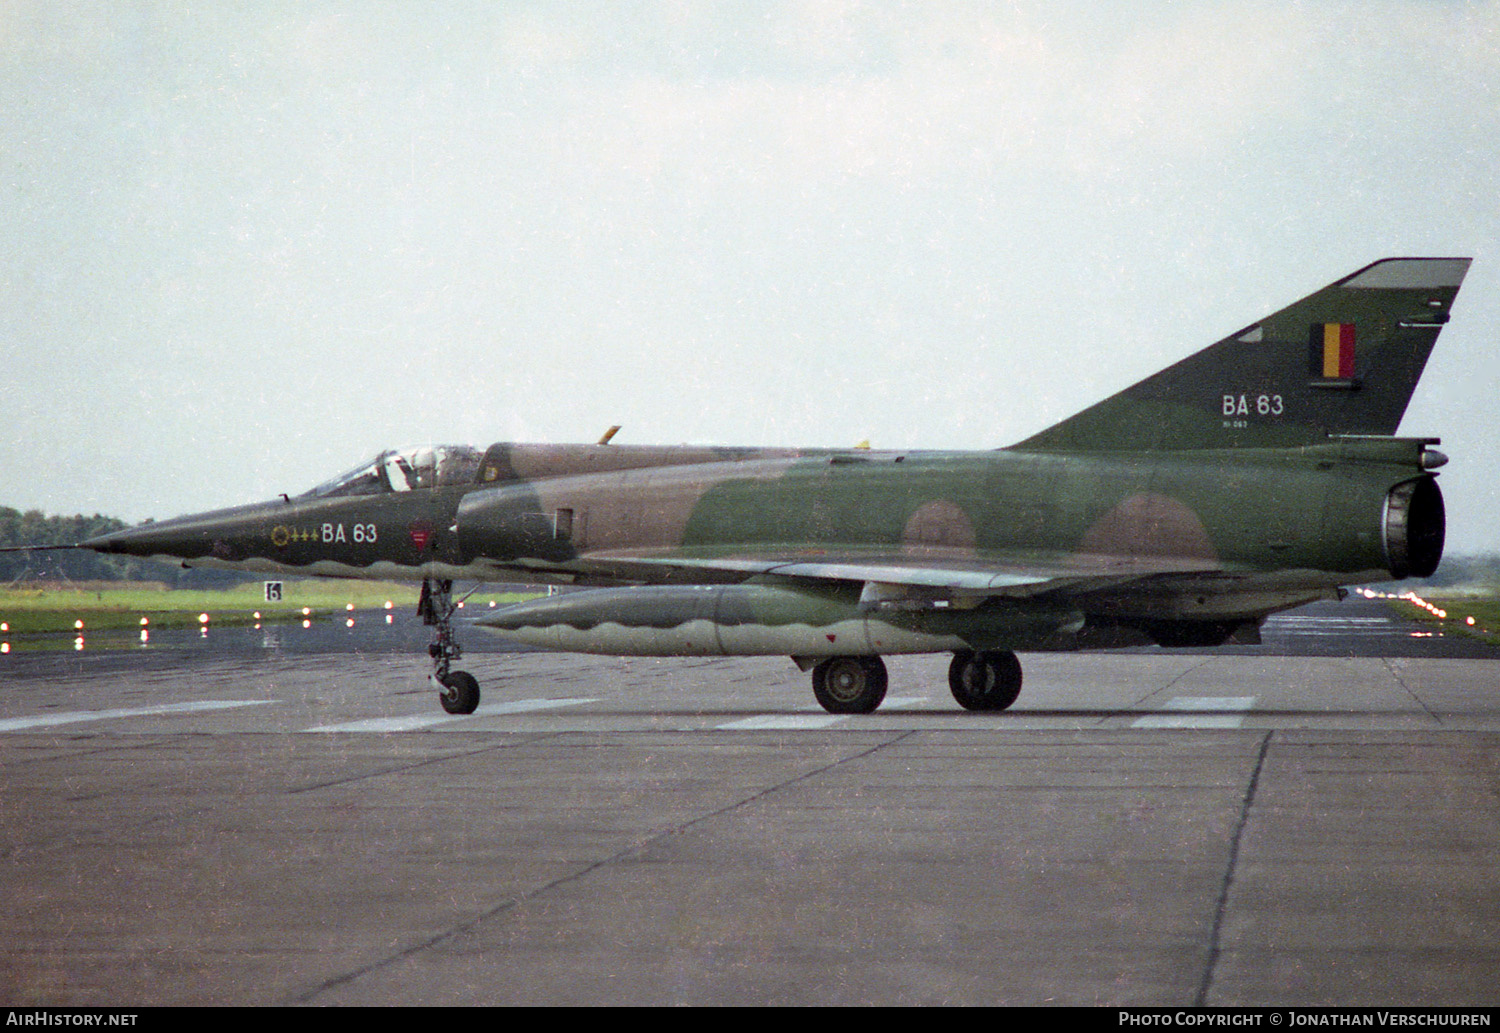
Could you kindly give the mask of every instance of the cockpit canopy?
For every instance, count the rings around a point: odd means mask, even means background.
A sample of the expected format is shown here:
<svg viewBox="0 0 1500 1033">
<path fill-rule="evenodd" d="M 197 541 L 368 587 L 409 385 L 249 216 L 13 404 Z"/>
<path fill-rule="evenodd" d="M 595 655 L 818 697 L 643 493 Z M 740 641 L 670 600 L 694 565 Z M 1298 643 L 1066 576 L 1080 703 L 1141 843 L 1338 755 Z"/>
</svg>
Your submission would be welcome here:
<svg viewBox="0 0 1500 1033">
<path fill-rule="evenodd" d="M 424 445 L 384 451 L 370 461 L 305 493 L 304 497 L 328 497 L 370 495 L 441 486 L 467 484 L 475 481 L 484 454 L 469 445 Z"/>
</svg>

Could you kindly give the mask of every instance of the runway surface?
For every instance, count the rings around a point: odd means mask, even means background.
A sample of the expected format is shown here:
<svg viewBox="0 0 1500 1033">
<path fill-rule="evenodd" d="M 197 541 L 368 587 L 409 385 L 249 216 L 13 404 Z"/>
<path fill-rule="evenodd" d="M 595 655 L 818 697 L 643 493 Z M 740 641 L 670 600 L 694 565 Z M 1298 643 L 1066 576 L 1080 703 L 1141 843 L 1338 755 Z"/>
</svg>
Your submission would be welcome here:
<svg viewBox="0 0 1500 1033">
<path fill-rule="evenodd" d="M 484 686 L 478 714 L 445 716 L 425 683 L 426 659 L 376 632 L 361 647 L 229 646 L 213 636 L 131 650 L 16 651 L 0 658 L 0 988 L 7 1004 L 1160 1004 L 1500 1004 L 1500 652 L 1469 639 L 1441 640 L 1369 603 L 1297 612 L 1264 646 L 1236 650 L 1025 655 L 1026 689 L 1011 712 L 983 716 L 959 711 L 946 690 L 946 656 L 890 658 L 891 696 L 876 715 L 836 718 L 815 707 L 806 676 L 785 659 L 620 659 L 473 650 L 463 663 Z"/>
</svg>

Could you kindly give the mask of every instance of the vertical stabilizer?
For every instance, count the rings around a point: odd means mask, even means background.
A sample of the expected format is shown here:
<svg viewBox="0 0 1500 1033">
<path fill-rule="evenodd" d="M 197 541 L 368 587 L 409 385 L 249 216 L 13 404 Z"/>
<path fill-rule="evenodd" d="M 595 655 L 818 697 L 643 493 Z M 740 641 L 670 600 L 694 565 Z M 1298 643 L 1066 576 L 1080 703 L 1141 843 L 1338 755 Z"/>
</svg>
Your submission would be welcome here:
<svg viewBox="0 0 1500 1033">
<path fill-rule="evenodd" d="M 1469 266 L 1468 258 L 1386 258 L 1368 266 L 1014 446 L 1024 450 L 1162 450 L 1242 447 L 1288 447 L 1314 443 L 1334 434 L 1394 435 Z"/>
</svg>

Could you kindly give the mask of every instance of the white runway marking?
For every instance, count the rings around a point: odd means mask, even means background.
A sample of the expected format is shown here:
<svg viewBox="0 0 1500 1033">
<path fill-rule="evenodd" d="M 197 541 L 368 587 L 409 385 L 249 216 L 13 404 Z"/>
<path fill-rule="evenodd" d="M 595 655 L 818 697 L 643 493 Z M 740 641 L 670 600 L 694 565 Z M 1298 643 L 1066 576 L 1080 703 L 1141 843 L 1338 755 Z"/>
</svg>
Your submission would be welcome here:
<svg viewBox="0 0 1500 1033">
<path fill-rule="evenodd" d="M 579 705 L 597 702 L 598 698 L 558 698 L 554 699 L 539 698 L 519 700 L 493 704 L 482 704 L 478 716 L 521 713 Z"/>
<path fill-rule="evenodd" d="M 1254 706 L 1256 696 L 1240 697 L 1175 697 L 1164 705 L 1163 709 L 1188 712 L 1181 715 L 1171 714 L 1150 714 L 1136 720 L 1131 727 L 1140 728 L 1237 728 L 1242 725 L 1243 715 L 1222 712 L 1227 711 L 1248 711 Z"/>
<path fill-rule="evenodd" d="M 1390 634 L 1396 623 L 1391 617 L 1345 617 L 1289 616 L 1268 618 L 1263 631 L 1273 634 L 1294 635 L 1304 637 L 1333 637 L 1338 638 L 1361 637 L 1372 637 Z"/>
<path fill-rule="evenodd" d="M 458 715 L 449 715 L 444 713 L 368 719 L 329 725 L 322 725 L 303 729 L 304 732 L 396 732 L 411 731 L 458 719 Z"/>
<path fill-rule="evenodd" d="M 716 726 L 720 730 L 774 730 L 797 729 L 818 729 L 828 727 L 848 719 L 843 715 L 831 715 L 826 713 L 803 715 L 767 715 L 743 719 Z"/>
<path fill-rule="evenodd" d="M 366 719 L 307 728 L 304 732 L 398 732 L 413 731 L 466 718 L 534 712 L 596 702 L 598 698 L 564 698 L 548 699 L 536 698 L 481 705 L 480 711 L 473 715 L 451 715 L 444 713 L 429 713 L 394 717 Z"/>
<path fill-rule="evenodd" d="M 17 718 L 0 719 L 0 732 L 13 731 L 90 721 L 211 711 L 232 708 L 263 705 L 277 701 L 271 700 L 229 700 L 225 701 L 201 701 L 140 708 L 66 712 Z"/>
<path fill-rule="evenodd" d="M 742 719 L 715 726 L 719 730 L 754 730 L 817 729 L 826 728 L 847 720 L 847 715 L 831 715 L 819 709 L 811 713 L 792 715 L 767 715 Z M 928 696 L 889 696 L 883 700 L 878 712 L 915 707 L 928 701 Z"/>
</svg>

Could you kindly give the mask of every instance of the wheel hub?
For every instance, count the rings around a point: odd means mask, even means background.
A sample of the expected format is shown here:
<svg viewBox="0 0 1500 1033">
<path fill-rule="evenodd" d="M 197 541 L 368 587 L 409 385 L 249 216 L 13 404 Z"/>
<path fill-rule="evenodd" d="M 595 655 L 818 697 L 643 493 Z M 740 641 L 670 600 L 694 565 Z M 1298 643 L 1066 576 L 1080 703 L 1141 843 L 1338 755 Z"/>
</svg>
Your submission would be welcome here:
<svg viewBox="0 0 1500 1033">
<path fill-rule="evenodd" d="M 830 694 L 839 700 L 847 702 L 856 699 L 864 689 L 864 680 L 863 672 L 853 665 L 845 663 L 836 666 L 830 671 L 827 683 Z"/>
<path fill-rule="evenodd" d="M 995 676 L 993 670 L 987 665 L 974 659 L 965 665 L 962 675 L 964 687 L 970 692 L 980 696 L 989 695 L 995 690 Z"/>
</svg>

